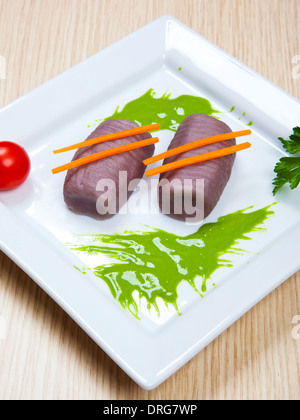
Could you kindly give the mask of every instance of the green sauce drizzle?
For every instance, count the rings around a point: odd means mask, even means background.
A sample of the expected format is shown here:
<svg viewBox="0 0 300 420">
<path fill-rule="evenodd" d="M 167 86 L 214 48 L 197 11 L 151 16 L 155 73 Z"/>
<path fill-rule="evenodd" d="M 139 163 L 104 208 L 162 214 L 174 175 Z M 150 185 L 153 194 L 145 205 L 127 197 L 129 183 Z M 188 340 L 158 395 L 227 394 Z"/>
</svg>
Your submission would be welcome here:
<svg viewBox="0 0 300 420">
<path fill-rule="evenodd" d="M 156 300 L 158 297 L 162 298 L 166 305 L 171 304 L 178 312 L 177 301 L 177 286 L 185 280 L 201 297 L 207 290 L 207 282 L 218 268 L 234 266 L 231 261 L 222 257 L 228 253 L 241 254 L 247 252 L 236 247 L 240 240 L 250 240 L 249 233 L 264 229 L 260 227 L 270 215 L 274 214 L 269 206 L 255 211 L 242 210 L 219 218 L 217 222 L 202 225 L 195 233 L 187 236 L 180 236 L 152 227 L 150 231 L 143 231 L 116 233 L 107 235 L 92 235 L 87 238 L 92 242 L 88 245 L 74 245 L 70 248 L 76 251 L 94 255 L 103 254 L 117 261 L 91 269 L 95 275 L 106 282 L 114 298 L 118 300 L 122 307 L 130 311 L 138 319 L 138 306 L 133 296 L 133 291 L 138 291 L 139 298 L 146 298 L 150 310 L 152 305 L 159 312 Z M 197 277 L 202 279 L 201 292 L 197 289 L 195 281 Z M 82 273 L 86 273 L 89 269 L 83 269 Z"/>
<path fill-rule="evenodd" d="M 128 119 L 141 126 L 159 122 L 161 126 L 161 130 L 170 130 L 176 132 L 182 121 L 189 115 L 198 113 L 199 114 L 205 114 L 211 116 L 219 111 L 213 109 L 208 99 L 190 95 L 184 95 L 174 98 L 170 98 L 171 93 L 166 93 L 159 97 L 154 97 L 155 93 L 153 89 L 149 89 L 144 95 L 126 104 L 121 110 L 119 105 L 112 115 L 103 119 L 97 121 L 97 125 L 101 122 L 111 119 Z"/>
</svg>

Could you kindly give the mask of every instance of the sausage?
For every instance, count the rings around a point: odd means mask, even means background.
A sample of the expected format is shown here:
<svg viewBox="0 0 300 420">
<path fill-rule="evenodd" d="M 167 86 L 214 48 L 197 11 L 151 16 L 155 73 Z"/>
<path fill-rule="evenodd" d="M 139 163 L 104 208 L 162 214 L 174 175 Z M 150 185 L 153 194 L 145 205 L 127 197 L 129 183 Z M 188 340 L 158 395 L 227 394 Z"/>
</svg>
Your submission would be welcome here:
<svg viewBox="0 0 300 420">
<path fill-rule="evenodd" d="M 162 212 L 176 219 L 184 221 L 188 219 L 193 219 L 197 222 L 208 216 L 216 206 L 230 178 L 235 160 L 236 154 L 230 155 L 170 171 L 161 174 L 159 182 L 158 193 L 159 205 Z M 193 114 L 184 119 L 170 144 L 169 149 L 175 148 L 184 144 L 215 135 L 232 132 L 229 126 L 223 122 L 212 117 L 202 114 Z M 236 145 L 236 139 L 230 140 L 216 143 L 185 152 L 165 159 L 164 164 L 227 147 Z M 192 204 L 187 208 L 184 204 L 187 201 Z M 204 180 L 204 188 L 201 188 L 201 182 L 198 180 Z M 184 185 L 184 180 L 191 180 L 186 182 L 186 185 Z"/>
<path fill-rule="evenodd" d="M 104 220 L 110 218 L 119 211 L 133 192 L 128 190 L 129 183 L 134 180 L 137 182 L 143 177 L 145 170 L 145 166 L 142 161 L 152 156 L 155 148 L 153 144 L 141 148 L 105 158 L 77 168 L 70 169 L 67 173 L 65 180 L 63 192 L 66 205 L 76 214 L 86 215 L 98 220 Z M 148 132 L 124 138 L 105 142 L 79 149 L 75 154 L 73 160 L 77 159 L 112 148 L 138 141 L 148 139 L 152 137 Z M 104 135 L 138 127 L 135 123 L 129 120 L 111 119 L 100 124 L 87 140 Z"/>
</svg>

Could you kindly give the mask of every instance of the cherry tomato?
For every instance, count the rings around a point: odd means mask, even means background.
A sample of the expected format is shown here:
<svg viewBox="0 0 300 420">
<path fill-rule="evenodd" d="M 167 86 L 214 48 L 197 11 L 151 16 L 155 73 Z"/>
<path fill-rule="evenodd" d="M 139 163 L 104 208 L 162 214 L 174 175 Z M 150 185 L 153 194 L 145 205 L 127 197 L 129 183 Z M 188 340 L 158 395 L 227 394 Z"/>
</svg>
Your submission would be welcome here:
<svg viewBox="0 0 300 420">
<path fill-rule="evenodd" d="M 5 141 L 0 143 L 0 191 L 8 190 L 13 189 L 23 184 L 29 175 L 31 166 L 29 157 L 27 153 L 24 148 L 17 144 L 12 142 Z"/>
</svg>

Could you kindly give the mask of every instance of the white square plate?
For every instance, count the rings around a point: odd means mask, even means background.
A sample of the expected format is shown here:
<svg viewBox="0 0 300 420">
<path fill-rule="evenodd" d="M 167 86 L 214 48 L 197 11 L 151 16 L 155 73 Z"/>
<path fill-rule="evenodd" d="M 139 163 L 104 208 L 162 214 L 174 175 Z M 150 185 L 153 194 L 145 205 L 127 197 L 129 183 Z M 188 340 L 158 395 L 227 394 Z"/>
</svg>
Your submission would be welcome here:
<svg viewBox="0 0 300 420">
<path fill-rule="evenodd" d="M 171 17 L 164 16 L 50 81 L 5 107 L 0 112 L 1 139 L 16 141 L 28 149 L 32 162 L 32 172 L 27 182 L 17 190 L 0 193 L 0 248 L 44 289 L 101 347 L 118 365 L 142 387 L 149 390 L 155 388 L 202 349 L 261 299 L 299 269 L 300 241 L 300 191 L 291 192 L 287 187 L 278 194 L 275 215 L 265 223 L 266 232 L 255 232 L 247 245 L 248 254 L 233 257 L 234 267 L 221 269 L 215 274 L 214 281 L 218 285 L 201 298 L 191 290 L 179 290 L 181 317 L 174 311 L 165 309 L 159 317 L 141 308 L 141 320 L 137 320 L 113 299 L 105 283 L 90 275 L 82 274 L 73 267 L 92 263 L 72 251 L 64 244 L 78 234 L 92 233 L 97 234 L 128 230 L 142 230 L 145 224 L 184 236 L 195 231 L 195 226 L 189 226 L 162 215 L 118 215 L 108 221 L 98 222 L 83 216 L 78 216 L 68 211 L 63 202 L 62 189 L 65 174 L 53 176 L 50 169 L 69 160 L 73 153 L 54 156 L 51 150 L 85 139 L 91 132 L 90 126 L 98 119 L 111 115 L 119 104 L 124 104 L 142 95 L 151 88 L 160 96 L 167 91 L 174 97 L 184 94 L 196 95 L 209 99 L 214 109 L 224 112 L 220 116 L 234 131 L 246 128 L 249 121 L 253 121 L 252 148 L 240 154 L 235 165 L 232 177 L 220 202 L 206 222 L 216 221 L 219 217 L 251 206 L 261 208 L 274 202 L 272 191 L 273 168 L 283 153 L 277 138 L 290 135 L 292 128 L 299 124 L 300 106 L 299 102 Z M 161 130 L 157 153 L 166 149 L 174 133 Z M 104 257 L 97 260 L 97 266 L 106 261 Z M 235 112 L 228 112 L 234 106 Z"/>
</svg>

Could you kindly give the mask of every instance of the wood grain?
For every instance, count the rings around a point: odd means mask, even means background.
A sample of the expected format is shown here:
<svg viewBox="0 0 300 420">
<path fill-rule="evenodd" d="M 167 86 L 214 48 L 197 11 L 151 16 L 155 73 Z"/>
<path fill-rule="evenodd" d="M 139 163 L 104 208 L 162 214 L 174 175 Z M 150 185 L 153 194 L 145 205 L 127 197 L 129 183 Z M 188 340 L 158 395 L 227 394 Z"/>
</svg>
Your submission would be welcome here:
<svg viewBox="0 0 300 420">
<path fill-rule="evenodd" d="M 250 400 L 259 399 L 282 400 L 297 400 L 300 396 L 299 383 L 300 341 L 292 337 L 292 318 L 300 314 L 300 273 L 296 274 L 257 305 L 173 376 L 154 391 L 146 392 L 129 379 L 81 329 L 26 275 L 4 254 L 0 252 L 0 328 L 0 399 L 173 399 L 221 399 Z M 292 57 L 300 54 L 300 0 L 0 0 L 0 55 L 6 58 L 6 80 L 0 80 L 0 106 L 4 105 L 107 46 L 158 17 L 167 14 L 174 16 L 296 97 L 300 99 L 300 80 L 292 76 L 293 68 Z"/>
</svg>

